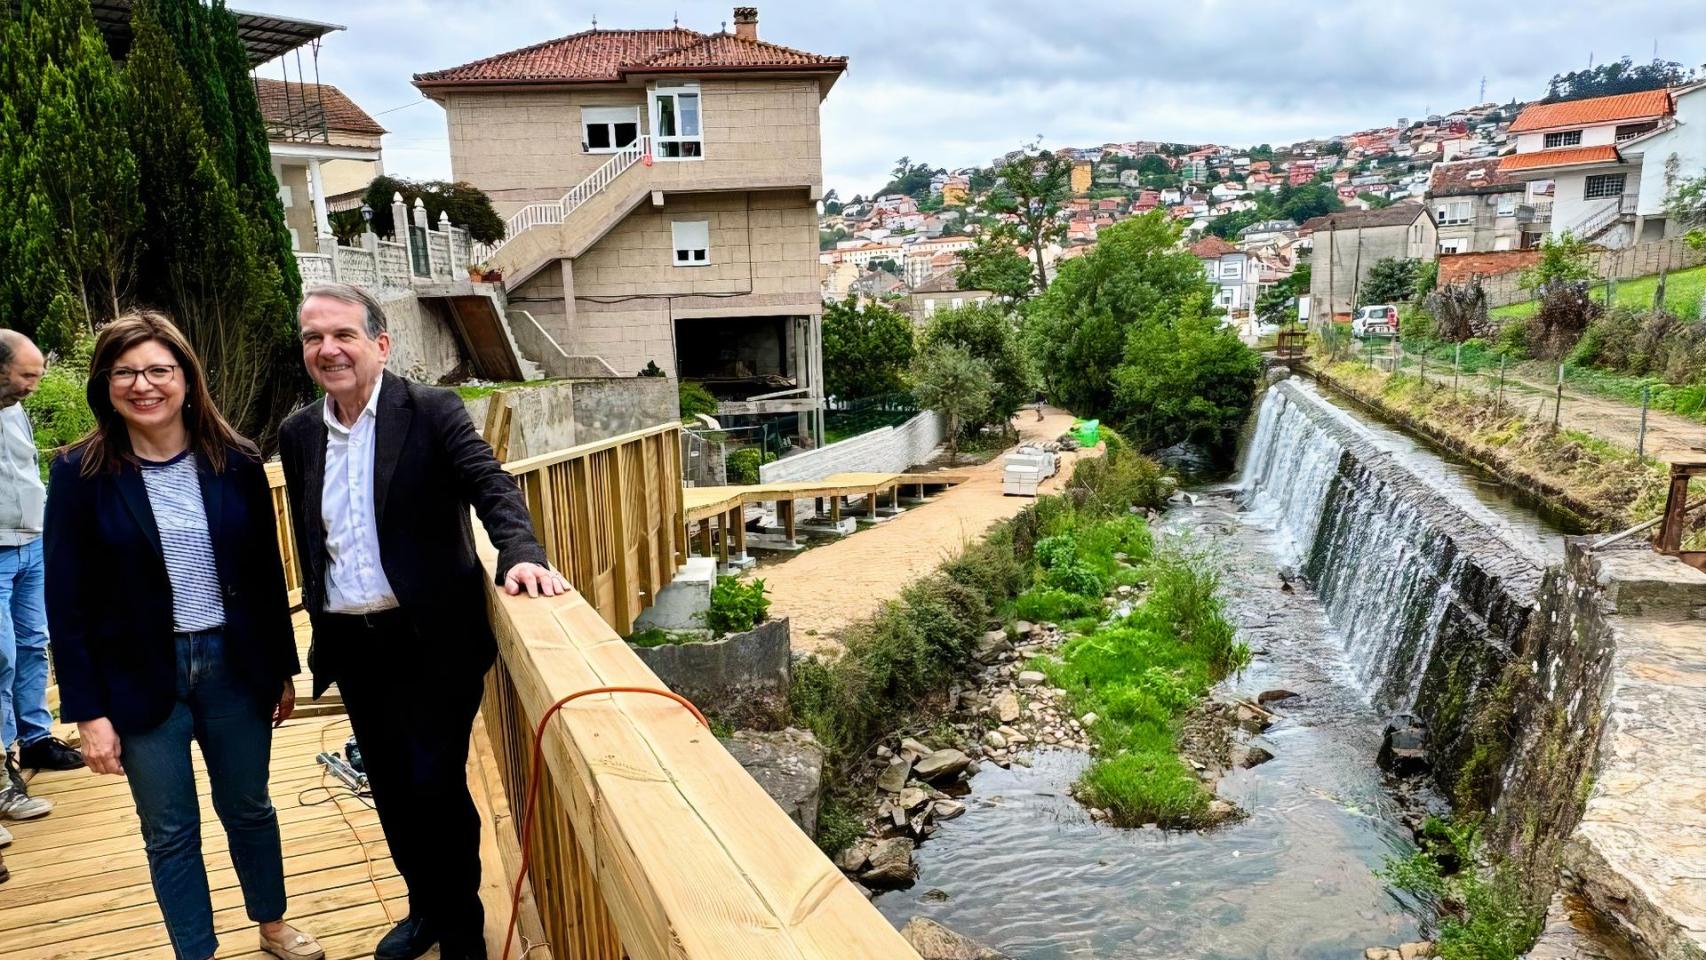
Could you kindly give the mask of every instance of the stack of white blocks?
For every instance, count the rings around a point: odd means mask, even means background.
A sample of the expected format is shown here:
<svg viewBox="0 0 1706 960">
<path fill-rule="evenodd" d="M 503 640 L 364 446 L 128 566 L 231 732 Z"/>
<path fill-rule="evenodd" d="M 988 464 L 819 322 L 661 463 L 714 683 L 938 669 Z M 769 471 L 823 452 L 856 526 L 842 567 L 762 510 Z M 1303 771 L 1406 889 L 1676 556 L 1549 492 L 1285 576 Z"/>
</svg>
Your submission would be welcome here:
<svg viewBox="0 0 1706 960">
<path fill-rule="evenodd" d="M 1057 470 L 1057 459 L 1054 453 L 1035 446 L 1025 445 L 1004 457 L 1003 488 L 1004 495 L 1036 496 L 1039 484 L 1046 478 L 1054 475 Z"/>
</svg>

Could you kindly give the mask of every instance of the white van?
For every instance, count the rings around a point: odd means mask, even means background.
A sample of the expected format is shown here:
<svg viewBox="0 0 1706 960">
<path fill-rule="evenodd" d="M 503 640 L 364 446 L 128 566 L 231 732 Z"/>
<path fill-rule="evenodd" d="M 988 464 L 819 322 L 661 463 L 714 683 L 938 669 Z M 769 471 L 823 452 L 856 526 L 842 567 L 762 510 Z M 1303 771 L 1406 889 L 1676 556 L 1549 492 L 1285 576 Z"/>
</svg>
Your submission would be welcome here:
<svg viewBox="0 0 1706 960">
<path fill-rule="evenodd" d="M 1389 304 L 1383 305 L 1371 305 L 1360 308 L 1352 318 L 1352 334 L 1357 337 L 1393 337 L 1397 335 L 1399 318 L 1397 307 Z"/>
</svg>

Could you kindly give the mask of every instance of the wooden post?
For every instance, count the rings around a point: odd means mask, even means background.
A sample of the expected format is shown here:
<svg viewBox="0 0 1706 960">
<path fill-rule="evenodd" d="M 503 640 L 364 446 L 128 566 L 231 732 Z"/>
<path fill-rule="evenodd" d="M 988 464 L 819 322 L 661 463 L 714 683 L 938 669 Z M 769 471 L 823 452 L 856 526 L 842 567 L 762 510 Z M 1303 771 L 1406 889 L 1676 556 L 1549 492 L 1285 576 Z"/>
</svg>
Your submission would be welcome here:
<svg viewBox="0 0 1706 960">
<path fill-rule="evenodd" d="M 815 498 L 814 505 L 814 515 L 821 518 L 824 514 L 824 501 L 825 497 L 819 497 Z"/>
<path fill-rule="evenodd" d="M 713 556 L 711 524 L 709 518 L 700 520 L 701 551 L 701 555 L 707 557 Z"/>
<path fill-rule="evenodd" d="M 786 541 L 789 547 L 796 545 L 796 537 L 795 501 L 790 499 L 779 501 L 779 512 L 783 519 Z"/>
<path fill-rule="evenodd" d="M 1670 481 L 1663 521 L 1656 546 L 1658 553 L 1675 554 L 1679 552 L 1686 518 L 1688 489 L 1691 476 L 1689 465 L 1672 463 L 1670 473 Z"/>
<path fill-rule="evenodd" d="M 829 497 L 830 503 L 830 519 L 833 524 L 840 524 L 841 516 L 843 497 L 837 495 Z"/>
<path fill-rule="evenodd" d="M 731 524 L 734 537 L 735 553 L 737 559 L 744 561 L 747 556 L 745 534 L 745 528 L 744 505 L 738 505 L 729 511 L 727 515 Z"/>
<path fill-rule="evenodd" d="M 509 390 L 497 390 L 488 397 L 484 438 L 492 448 L 495 458 L 501 463 L 506 462 L 508 458 L 511 430 L 512 411 L 509 400 Z"/>
<path fill-rule="evenodd" d="M 616 618 L 610 625 L 624 638 L 631 633 L 633 620 L 637 607 L 643 609 L 634 587 L 634 578 L 629 566 L 629 527 L 632 520 L 629 515 L 630 506 L 627 488 L 626 467 L 628 448 L 620 445 L 609 450 L 605 458 L 606 486 L 610 499 L 610 528 L 612 533 L 611 556 L 613 571 L 613 606 Z"/>
<path fill-rule="evenodd" d="M 873 520 L 877 518 L 877 492 L 873 490 L 866 495 L 867 511 L 867 517 Z"/>
<path fill-rule="evenodd" d="M 726 512 L 718 515 L 718 556 L 720 569 L 726 571 L 730 568 L 730 549 L 732 532 L 730 522 L 730 514 Z"/>
</svg>

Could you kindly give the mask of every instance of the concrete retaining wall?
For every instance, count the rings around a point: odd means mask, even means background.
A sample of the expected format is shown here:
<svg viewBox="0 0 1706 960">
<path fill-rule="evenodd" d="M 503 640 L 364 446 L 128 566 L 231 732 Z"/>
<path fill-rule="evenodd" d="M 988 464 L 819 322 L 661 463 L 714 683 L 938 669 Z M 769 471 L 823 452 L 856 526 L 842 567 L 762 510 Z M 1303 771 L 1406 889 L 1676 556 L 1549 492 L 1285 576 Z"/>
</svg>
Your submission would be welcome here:
<svg viewBox="0 0 1706 960">
<path fill-rule="evenodd" d="M 435 311 L 424 307 L 414 292 L 395 291 L 380 296 L 392 345 L 386 368 L 407 379 L 422 383 L 435 384 L 456 373 L 463 365 L 462 353 L 454 332 Z"/>
<path fill-rule="evenodd" d="M 511 459 L 533 456 L 607 438 L 679 419 L 679 399 L 675 380 L 653 377 L 623 377 L 564 381 L 514 388 L 510 392 L 512 407 Z M 477 427 L 484 424 L 489 397 L 478 397 L 465 402 Z"/>
<path fill-rule="evenodd" d="M 716 641 L 631 648 L 671 689 L 691 699 L 704 712 L 717 714 L 736 721 L 778 717 L 786 701 L 790 678 L 790 635 L 788 618 L 764 622 L 746 633 L 733 634 Z"/>
<path fill-rule="evenodd" d="M 791 455 L 760 467 L 760 482 L 817 480 L 837 473 L 852 472 L 902 473 L 913 466 L 928 461 L 932 453 L 945 439 L 944 419 L 935 411 L 924 411 L 897 427 L 884 427 L 819 448 Z"/>
</svg>

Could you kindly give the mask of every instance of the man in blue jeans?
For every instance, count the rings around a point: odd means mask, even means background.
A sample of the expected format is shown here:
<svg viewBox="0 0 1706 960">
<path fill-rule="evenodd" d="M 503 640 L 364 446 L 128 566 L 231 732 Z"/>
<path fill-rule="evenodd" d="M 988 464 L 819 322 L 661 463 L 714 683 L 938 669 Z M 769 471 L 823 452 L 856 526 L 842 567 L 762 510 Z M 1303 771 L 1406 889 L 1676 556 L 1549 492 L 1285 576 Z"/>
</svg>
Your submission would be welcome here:
<svg viewBox="0 0 1706 960">
<path fill-rule="evenodd" d="M 29 796 L 19 768 L 66 770 L 83 766 L 82 754 L 51 735 L 52 716 L 47 708 L 48 660 L 41 536 L 45 495 L 31 423 L 20 402 L 38 387 L 45 363 L 42 353 L 28 338 L 12 330 L 0 330 L 0 746 L 6 751 L 4 779 L 0 779 L 0 819 L 33 819 L 51 812 L 51 802 Z M 10 752 L 14 740 L 20 744 L 17 757 Z"/>
</svg>

